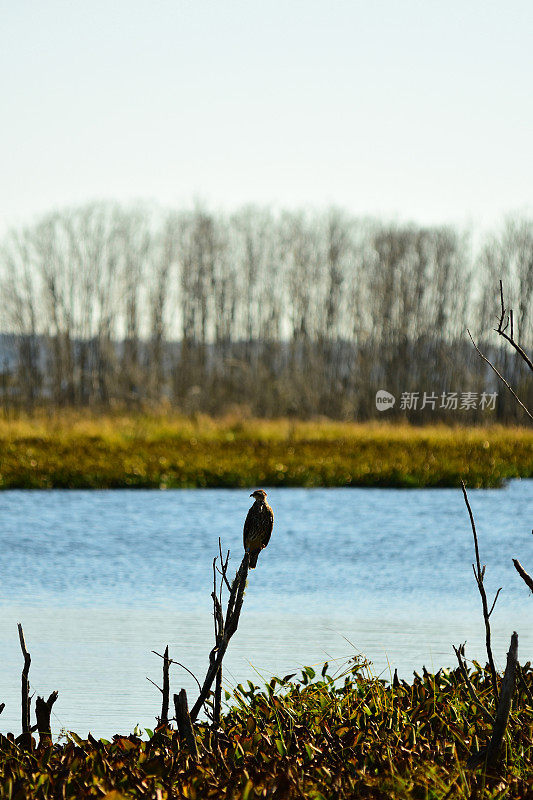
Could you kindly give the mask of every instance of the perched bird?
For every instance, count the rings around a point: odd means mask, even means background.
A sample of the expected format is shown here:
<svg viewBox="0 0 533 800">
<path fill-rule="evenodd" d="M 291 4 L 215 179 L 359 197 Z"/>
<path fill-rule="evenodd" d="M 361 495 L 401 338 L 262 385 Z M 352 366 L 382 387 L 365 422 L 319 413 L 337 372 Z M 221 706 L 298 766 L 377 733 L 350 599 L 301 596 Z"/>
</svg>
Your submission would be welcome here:
<svg viewBox="0 0 533 800">
<path fill-rule="evenodd" d="M 256 500 L 249 510 L 244 524 L 243 539 L 245 551 L 250 553 L 250 559 L 249 564 L 250 568 L 255 568 L 257 564 L 258 555 L 263 548 L 267 546 L 272 532 L 274 515 L 271 507 L 267 504 L 266 499 L 267 494 L 264 490 L 260 489 L 253 492 L 250 496 Z"/>
</svg>

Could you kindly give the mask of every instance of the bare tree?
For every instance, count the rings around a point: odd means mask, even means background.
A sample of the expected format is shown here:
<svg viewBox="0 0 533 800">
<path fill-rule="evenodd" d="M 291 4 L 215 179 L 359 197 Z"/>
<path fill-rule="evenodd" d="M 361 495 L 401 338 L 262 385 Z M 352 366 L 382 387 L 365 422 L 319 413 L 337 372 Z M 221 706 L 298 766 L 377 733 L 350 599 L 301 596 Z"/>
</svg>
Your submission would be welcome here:
<svg viewBox="0 0 533 800">
<path fill-rule="evenodd" d="M 376 416 L 375 390 L 385 387 L 399 398 L 404 391 L 433 392 L 494 391 L 498 380 L 463 340 L 467 321 L 491 363 L 497 363 L 526 405 L 533 401 L 525 366 L 505 340 L 510 327 L 493 343 L 483 338 L 495 304 L 487 285 L 495 276 L 502 279 L 513 308 L 513 336 L 526 353 L 533 342 L 533 224 L 525 219 L 511 221 L 497 234 L 486 238 L 473 254 L 469 236 L 448 227 L 423 227 L 354 219 L 337 208 L 322 212 L 274 212 L 249 206 L 229 216 L 200 208 L 164 214 L 148 207 L 127 208 L 112 204 L 98 203 L 45 216 L 32 226 L 9 232 L 0 247 L 1 324 L 17 351 L 15 360 L 2 358 L 3 402 L 31 409 L 36 405 L 93 405 L 158 403 L 171 400 L 183 411 L 219 413 L 231 408 L 258 415 L 324 415 L 365 420 Z M 402 411 L 399 401 L 388 415 L 420 422 L 450 418 L 438 404 Z M 496 413 L 500 420 L 518 420 L 516 404 L 500 394 Z M 489 419 L 483 412 L 458 413 L 456 421 Z"/>
</svg>

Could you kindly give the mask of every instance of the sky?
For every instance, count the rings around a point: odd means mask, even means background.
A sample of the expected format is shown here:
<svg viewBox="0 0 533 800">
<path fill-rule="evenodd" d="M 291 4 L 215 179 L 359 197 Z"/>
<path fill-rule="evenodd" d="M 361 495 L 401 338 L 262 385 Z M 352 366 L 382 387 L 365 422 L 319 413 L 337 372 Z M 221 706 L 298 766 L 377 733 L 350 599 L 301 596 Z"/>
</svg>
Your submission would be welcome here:
<svg viewBox="0 0 533 800">
<path fill-rule="evenodd" d="M 492 225 L 510 213 L 533 212 L 533 3 L 529 0 L 423 0 L 350 0 L 244 0 L 46 0 L 0 0 L 0 116 L 0 229 L 33 221 L 39 214 L 104 198 L 128 203 L 146 199 L 162 206 L 187 207 L 199 202 L 216 209 L 232 210 L 247 203 L 283 208 L 340 206 L 355 214 L 429 223 Z"/>
</svg>

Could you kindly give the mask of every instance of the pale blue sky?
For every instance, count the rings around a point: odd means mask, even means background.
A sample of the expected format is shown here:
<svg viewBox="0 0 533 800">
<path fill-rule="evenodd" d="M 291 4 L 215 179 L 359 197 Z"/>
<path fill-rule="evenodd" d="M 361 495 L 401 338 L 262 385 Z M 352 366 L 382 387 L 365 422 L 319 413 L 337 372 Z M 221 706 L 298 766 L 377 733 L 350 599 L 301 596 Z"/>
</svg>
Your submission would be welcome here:
<svg viewBox="0 0 533 800">
<path fill-rule="evenodd" d="M 447 0 L 359 2 L 220 0 L 82 0 L 1 0 L 0 81 L 2 98 L 0 192 L 0 227 L 29 220 L 46 210 L 96 199 L 152 199 L 164 205 L 184 206 L 198 199 L 214 207 L 230 209 L 248 202 L 286 207 L 340 205 L 357 214 L 376 214 L 426 223 L 449 222 L 491 224 L 508 212 L 533 210 L 533 3 L 529 0 Z"/>
</svg>

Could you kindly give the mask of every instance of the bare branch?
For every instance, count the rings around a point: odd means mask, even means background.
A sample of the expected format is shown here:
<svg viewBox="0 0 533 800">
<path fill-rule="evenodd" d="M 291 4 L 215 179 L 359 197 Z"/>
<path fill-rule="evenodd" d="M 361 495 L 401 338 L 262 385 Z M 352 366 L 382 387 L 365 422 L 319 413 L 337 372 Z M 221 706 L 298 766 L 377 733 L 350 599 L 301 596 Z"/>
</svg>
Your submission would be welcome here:
<svg viewBox="0 0 533 800">
<path fill-rule="evenodd" d="M 228 590 L 231 592 L 231 587 L 227 578 L 227 570 L 230 552 L 230 550 L 228 549 L 225 562 L 222 556 L 221 543 L 221 538 L 219 537 L 218 541 L 219 545 L 219 549 L 221 568 L 221 574 Z"/>
<path fill-rule="evenodd" d="M 146 679 L 156 688 L 162 693 L 163 693 L 163 689 L 156 684 L 152 679 L 146 676 Z"/>
<path fill-rule="evenodd" d="M 517 571 L 531 591 L 533 591 L 533 579 L 524 569 L 520 563 L 517 559 L 513 559 L 513 563 Z"/>
<path fill-rule="evenodd" d="M 201 686 L 198 679 L 190 669 L 180 662 L 173 659 L 169 659 L 169 664 L 174 664 L 180 667 L 190 674 L 198 685 L 199 690 L 201 690 Z M 164 655 L 160 654 L 157 652 L 152 650 L 151 652 L 164 660 Z"/>
<path fill-rule="evenodd" d="M 494 330 L 507 341 L 516 351 L 525 362 L 529 368 L 529 369 L 533 371 L 533 363 L 520 345 L 514 339 L 513 311 L 510 309 L 509 316 L 509 321 L 507 324 L 503 325 L 505 314 L 505 310 L 502 281 L 500 280 L 501 315 L 499 320 L 498 327 Z M 510 336 L 506 332 L 509 323 L 510 321 Z"/>
<path fill-rule="evenodd" d="M 170 660 L 169 657 L 169 649 L 167 644 L 164 652 L 163 669 L 163 673 L 162 706 L 160 722 L 161 725 L 168 725 L 169 695 L 170 690 L 169 677 Z"/>
<path fill-rule="evenodd" d="M 208 696 L 227 649 L 230 640 L 237 628 L 241 612 L 249 566 L 249 554 L 245 553 L 232 585 L 226 613 L 226 621 L 223 634 L 212 650 L 209 657 L 209 666 L 199 696 L 190 713 L 190 717 L 193 723 Z"/>
<path fill-rule="evenodd" d="M 495 701 L 496 703 L 498 699 L 498 693 L 496 673 L 492 652 L 491 643 L 490 617 L 499 593 L 499 589 L 497 594 L 490 613 L 489 612 L 486 594 L 483 582 L 485 571 L 481 568 L 477 534 L 473 515 L 468 498 L 464 481 L 461 481 L 462 491 L 470 519 L 473 534 L 477 567 L 473 569 L 481 598 L 486 637 L 486 647 L 490 670 Z"/>
<path fill-rule="evenodd" d="M 24 664 L 22 672 L 21 698 L 22 702 L 22 741 L 23 747 L 29 749 L 31 742 L 30 709 L 29 680 L 28 676 L 31 663 L 31 657 L 26 648 L 22 624 L 18 622 L 18 631 L 21 648 L 24 658 Z"/>
<path fill-rule="evenodd" d="M 200 692 L 201 690 L 201 685 L 198 679 L 191 670 L 184 665 L 180 662 L 179 662 L 172 660 L 171 663 L 173 663 L 185 670 L 185 671 L 191 675 L 195 681 L 199 689 Z"/>
<path fill-rule="evenodd" d="M 490 618 L 495 606 L 500 592 L 501 592 L 502 588 L 501 586 L 497 591 L 497 592 L 490 610 L 488 614 L 489 618 Z"/>
<path fill-rule="evenodd" d="M 491 368 L 509 390 L 515 399 L 519 404 L 528 416 L 533 420 L 533 414 L 531 413 L 520 399 L 506 380 L 486 356 L 480 351 L 471 334 L 469 330 L 467 329 L 468 334 L 475 348 L 479 355 Z"/>
</svg>

